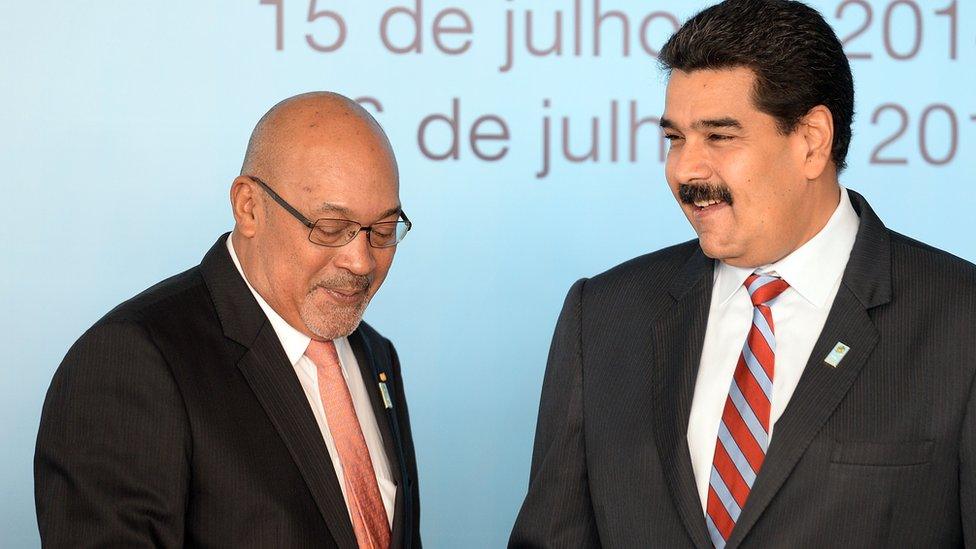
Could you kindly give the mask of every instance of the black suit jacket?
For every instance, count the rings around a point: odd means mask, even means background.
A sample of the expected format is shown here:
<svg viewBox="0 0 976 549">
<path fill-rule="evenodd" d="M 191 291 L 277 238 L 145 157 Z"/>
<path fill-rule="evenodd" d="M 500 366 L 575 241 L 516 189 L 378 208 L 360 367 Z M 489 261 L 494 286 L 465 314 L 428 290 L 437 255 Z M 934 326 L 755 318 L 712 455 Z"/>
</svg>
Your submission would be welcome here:
<svg viewBox="0 0 976 549">
<path fill-rule="evenodd" d="M 861 220 L 856 242 L 828 318 L 786 410 L 777 423 L 765 461 L 727 546 L 731 547 L 976 547 L 976 401 L 973 385 L 976 368 L 976 266 L 886 229 L 860 194 L 849 193 Z M 511 547 L 711 547 L 685 436 L 706 327 L 713 282 L 713 263 L 693 241 L 632 260 L 592 279 L 578 281 L 569 292 L 555 332 L 544 383 L 528 492 L 510 540 Z M 835 369 L 823 361 L 838 340 L 851 349 Z"/>
<path fill-rule="evenodd" d="M 198 266 L 160 283 L 119 306 L 90 328 L 69 351 L 53 379 L 44 405 L 35 456 L 35 496 L 43 546 L 356 547 L 355 536 L 328 451 L 301 386 L 275 332 L 231 260 L 224 235 Z M 393 534 L 393 547 L 420 547 L 416 462 L 398 361 L 393 345 L 364 322 L 349 339 L 361 367 L 397 486 Z M 386 411 L 376 382 L 380 372 L 386 373 L 394 407 Z"/>
</svg>

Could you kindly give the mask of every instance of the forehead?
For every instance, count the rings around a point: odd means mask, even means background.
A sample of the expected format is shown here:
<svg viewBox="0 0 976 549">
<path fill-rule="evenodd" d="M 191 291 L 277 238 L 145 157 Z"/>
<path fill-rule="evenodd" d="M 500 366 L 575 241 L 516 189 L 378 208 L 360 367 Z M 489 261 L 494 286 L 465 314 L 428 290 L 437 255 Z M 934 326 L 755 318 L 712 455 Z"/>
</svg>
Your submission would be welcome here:
<svg viewBox="0 0 976 549">
<path fill-rule="evenodd" d="M 710 69 L 688 72 L 677 70 L 673 71 L 667 86 L 664 118 L 680 127 L 692 126 L 696 121 L 729 118 L 744 121 L 763 114 L 756 107 L 753 100 L 755 76 L 751 69 L 742 67 L 728 69 L 714 70 Z"/>
<path fill-rule="evenodd" d="M 326 139 L 311 139 L 296 143 L 285 155 L 280 170 L 292 193 L 300 198 L 313 211 L 320 210 L 320 204 L 332 204 L 366 215 L 398 205 L 398 176 L 395 161 L 384 143 L 374 136 L 354 133 L 330 136 Z"/>
</svg>

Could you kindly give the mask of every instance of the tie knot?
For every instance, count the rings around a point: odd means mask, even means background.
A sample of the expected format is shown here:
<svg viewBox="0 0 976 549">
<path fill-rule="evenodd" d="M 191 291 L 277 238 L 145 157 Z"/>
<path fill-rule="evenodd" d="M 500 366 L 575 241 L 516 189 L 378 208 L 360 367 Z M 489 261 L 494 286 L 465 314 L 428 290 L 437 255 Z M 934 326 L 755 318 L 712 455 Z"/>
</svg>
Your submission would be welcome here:
<svg viewBox="0 0 976 549">
<path fill-rule="evenodd" d="M 783 279 L 774 276 L 761 274 L 753 274 L 746 279 L 745 285 L 749 293 L 754 306 L 765 305 L 777 297 L 790 286 Z"/>
<path fill-rule="evenodd" d="M 318 341 L 313 339 L 309 344 L 305 353 L 312 361 L 317 366 L 320 368 L 329 366 L 333 364 L 338 364 L 339 360 L 337 351 L 333 341 Z"/>
</svg>

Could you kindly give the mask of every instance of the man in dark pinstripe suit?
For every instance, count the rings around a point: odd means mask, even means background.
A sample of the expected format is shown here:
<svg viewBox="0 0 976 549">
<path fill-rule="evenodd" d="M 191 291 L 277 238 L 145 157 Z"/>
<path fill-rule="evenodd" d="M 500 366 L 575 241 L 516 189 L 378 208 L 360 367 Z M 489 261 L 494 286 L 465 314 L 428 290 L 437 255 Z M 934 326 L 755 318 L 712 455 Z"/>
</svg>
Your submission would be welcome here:
<svg viewBox="0 0 976 549">
<path fill-rule="evenodd" d="M 555 330 L 543 390 L 528 492 L 510 540 L 510 547 L 976 547 L 976 266 L 887 229 L 862 196 L 839 185 L 851 136 L 854 81 L 840 42 L 819 13 L 801 3 L 787 0 L 727 0 L 694 16 L 666 44 L 660 56 L 670 74 L 662 127 L 671 144 L 666 167 L 667 181 L 699 238 L 635 259 L 572 286 Z"/>
<path fill-rule="evenodd" d="M 313 92 L 286 99 L 265 114 L 252 132 L 241 174 L 230 185 L 234 232 L 220 236 L 199 265 L 163 281 L 111 310 L 73 345 L 53 378 L 42 412 L 35 457 L 35 495 L 39 530 L 44 547 L 227 547 L 420 548 L 416 461 L 398 358 L 392 343 L 360 319 L 390 269 L 396 247 L 411 226 L 400 206 L 398 171 L 390 144 L 376 121 L 352 100 L 333 93 Z"/>
</svg>

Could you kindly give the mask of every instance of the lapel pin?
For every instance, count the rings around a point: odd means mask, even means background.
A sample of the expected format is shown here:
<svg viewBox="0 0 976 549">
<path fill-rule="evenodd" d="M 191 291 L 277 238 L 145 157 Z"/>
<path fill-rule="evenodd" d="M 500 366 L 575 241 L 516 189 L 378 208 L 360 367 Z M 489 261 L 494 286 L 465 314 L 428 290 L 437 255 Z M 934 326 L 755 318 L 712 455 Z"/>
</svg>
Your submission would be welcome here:
<svg viewBox="0 0 976 549">
<path fill-rule="evenodd" d="M 385 372 L 381 372 L 379 375 L 379 379 L 380 381 L 379 386 L 383 400 L 385 408 L 388 409 L 392 409 L 393 405 L 386 382 L 387 380 L 387 376 Z"/>
<path fill-rule="evenodd" d="M 832 367 L 836 368 L 849 351 L 850 347 L 841 342 L 837 342 L 829 354 L 825 357 L 824 362 Z"/>
</svg>

